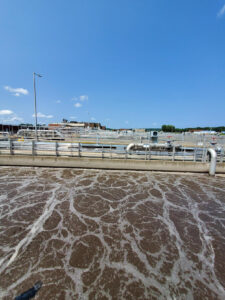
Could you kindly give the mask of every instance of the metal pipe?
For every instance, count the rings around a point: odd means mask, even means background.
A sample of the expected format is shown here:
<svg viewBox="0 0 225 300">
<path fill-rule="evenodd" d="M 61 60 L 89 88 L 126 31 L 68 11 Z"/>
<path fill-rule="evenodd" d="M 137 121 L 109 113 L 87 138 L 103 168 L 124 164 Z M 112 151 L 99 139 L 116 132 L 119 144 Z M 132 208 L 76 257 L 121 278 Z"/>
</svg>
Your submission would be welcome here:
<svg viewBox="0 0 225 300">
<path fill-rule="evenodd" d="M 132 143 L 128 145 L 126 149 L 128 151 L 130 151 L 135 145 L 136 144 Z"/>
<path fill-rule="evenodd" d="M 210 176 L 214 176 L 216 171 L 217 155 L 215 150 L 211 148 L 209 148 L 208 151 L 210 154 L 210 161 L 209 170 L 209 174 Z"/>
</svg>

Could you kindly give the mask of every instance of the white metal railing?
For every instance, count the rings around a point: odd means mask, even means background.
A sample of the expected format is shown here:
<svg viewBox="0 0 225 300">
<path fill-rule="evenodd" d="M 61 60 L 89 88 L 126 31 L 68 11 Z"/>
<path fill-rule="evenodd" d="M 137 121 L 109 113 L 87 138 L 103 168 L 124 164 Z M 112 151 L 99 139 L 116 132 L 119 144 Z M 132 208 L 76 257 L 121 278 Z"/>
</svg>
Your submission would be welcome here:
<svg viewBox="0 0 225 300">
<path fill-rule="evenodd" d="M 125 145 L 99 144 L 76 143 L 60 142 L 51 142 L 21 141 L 16 141 L 10 140 L 8 141 L 0 141 L 0 154 L 23 155 L 36 155 L 67 156 L 108 158 L 112 159 L 115 158 L 132 159 L 152 160 L 156 159 L 176 161 L 177 160 L 182 161 L 189 161 L 204 162 L 208 161 L 209 157 L 208 148 L 193 148 L 193 151 L 187 148 L 182 148 L 178 152 L 175 146 L 169 150 L 154 150 L 150 148 L 146 148 L 145 150 L 133 151 L 127 151 Z M 223 147 L 219 152 L 217 150 L 217 162 L 225 162 L 225 152 Z"/>
</svg>

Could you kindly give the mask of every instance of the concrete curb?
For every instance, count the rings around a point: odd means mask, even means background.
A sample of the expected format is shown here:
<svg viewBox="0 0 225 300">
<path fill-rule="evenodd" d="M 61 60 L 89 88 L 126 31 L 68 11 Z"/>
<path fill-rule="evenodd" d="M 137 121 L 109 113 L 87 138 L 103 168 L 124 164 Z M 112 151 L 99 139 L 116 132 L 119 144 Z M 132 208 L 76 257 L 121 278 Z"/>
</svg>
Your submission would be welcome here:
<svg viewBox="0 0 225 300">
<path fill-rule="evenodd" d="M 98 158 L 72 157 L 41 156 L 17 155 L 0 155 L 0 166 L 14 166 L 47 167 L 77 168 L 94 169 L 101 169 L 124 170 L 132 170 L 155 171 L 182 172 L 209 173 L 209 163 L 182 161 L 149 160 L 119 159 Z M 216 173 L 225 173 L 225 163 L 218 163 L 216 169 Z"/>
</svg>

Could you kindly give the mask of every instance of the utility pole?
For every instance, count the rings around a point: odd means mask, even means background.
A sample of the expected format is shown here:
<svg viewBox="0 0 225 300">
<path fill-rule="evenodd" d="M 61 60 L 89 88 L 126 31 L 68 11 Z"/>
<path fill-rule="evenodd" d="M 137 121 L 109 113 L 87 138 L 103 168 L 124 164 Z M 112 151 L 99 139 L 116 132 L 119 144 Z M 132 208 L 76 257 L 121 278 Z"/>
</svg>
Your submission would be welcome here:
<svg viewBox="0 0 225 300">
<path fill-rule="evenodd" d="M 38 74 L 34 72 L 33 71 L 33 76 L 34 92 L 34 101 L 35 117 L 35 137 L 36 141 L 38 140 L 37 129 L 37 112 L 36 97 L 36 87 L 35 80 L 35 76 L 42 77 L 42 75 Z"/>
</svg>

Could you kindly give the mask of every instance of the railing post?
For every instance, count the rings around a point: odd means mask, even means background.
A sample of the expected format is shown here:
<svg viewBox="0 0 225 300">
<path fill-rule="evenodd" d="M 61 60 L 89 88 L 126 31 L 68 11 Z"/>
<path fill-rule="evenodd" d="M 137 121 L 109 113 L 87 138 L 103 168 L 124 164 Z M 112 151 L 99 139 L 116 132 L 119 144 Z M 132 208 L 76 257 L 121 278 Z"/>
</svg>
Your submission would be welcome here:
<svg viewBox="0 0 225 300">
<path fill-rule="evenodd" d="M 80 143 L 78 143 L 78 156 L 80 157 L 81 156 L 80 153 Z"/>
<path fill-rule="evenodd" d="M 35 154 L 35 142 L 36 141 L 32 140 L 32 156 L 36 155 Z"/>
<path fill-rule="evenodd" d="M 55 142 L 55 155 L 58 156 L 59 155 L 58 150 L 58 142 Z"/>
<path fill-rule="evenodd" d="M 9 142 L 10 154 L 11 155 L 15 154 L 14 153 L 13 148 L 13 142 L 10 138 Z"/>
<path fill-rule="evenodd" d="M 207 149 L 203 148 L 202 158 L 202 162 L 206 162 L 207 158 Z"/>
<path fill-rule="evenodd" d="M 71 148 L 71 156 L 73 156 L 73 146 L 72 142 L 70 146 Z"/>
<path fill-rule="evenodd" d="M 103 144 L 102 147 L 102 160 L 104 158 L 103 149 Z"/>
<path fill-rule="evenodd" d="M 112 144 L 110 144 L 110 157 L 112 160 Z"/>
<path fill-rule="evenodd" d="M 127 149 L 125 149 L 125 159 L 127 159 Z"/>
<path fill-rule="evenodd" d="M 222 163 L 224 158 L 224 148 L 221 148 L 220 159 L 221 164 Z"/>
<path fill-rule="evenodd" d="M 173 146 L 172 159 L 173 162 L 175 159 L 175 146 Z"/>
<path fill-rule="evenodd" d="M 149 144 L 149 160 L 151 160 L 151 149 Z"/>
</svg>

